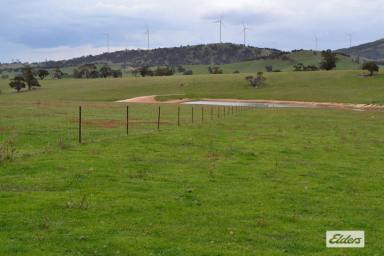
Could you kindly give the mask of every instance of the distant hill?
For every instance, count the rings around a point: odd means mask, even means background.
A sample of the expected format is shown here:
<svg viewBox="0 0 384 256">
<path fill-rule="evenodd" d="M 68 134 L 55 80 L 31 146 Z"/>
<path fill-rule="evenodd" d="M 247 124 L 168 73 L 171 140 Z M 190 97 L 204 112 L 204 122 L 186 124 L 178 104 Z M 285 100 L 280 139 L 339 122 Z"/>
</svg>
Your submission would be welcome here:
<svg viewBox="0 0 384 256">
<path fill-rule="evenodd" d="M 224 72 L 225 74 L 232 73 L 236 71 L 243 73 L 254 73 L 260 71 L 266 71 L 267 66 L 271 67 L 275 71 L 293 71 L 295 64 L 301 63 L 305 65 L 312 65 L 319 66 L 320 62 L 322 61 L 321 52 L 312 51 L 308 50 L 296 50 L 296 51 L 285 53 L 273 58 L 266 58 L 249 61 L 240 62 L 221 65 L 220 67 Z M 338 60 L 336 70 L 354 70 L 361 69 L 361 66 L 352 59 L 344 54 L 337 54 L 337 58 Z M 185 67 L 192 70 L 194 74 L 208 74 L 208 65 L 186 65 Z"/>
<path fill-rule="evenodd" d="M 267 67 L 271 68 L 274 71 L 293 71 L 295 64 L 301 63 L 305 65 L 310 65 L 319 66 L 320 62 L 322 61 L 321 52 L 308 50 L 295 50 L 291 52 L 282 52 L 271 50 L 270 55 L 262 55 L 261 57 L 251 58 L 247 60 L 231 62 L 226 64 L 220 64 L 220 67 L 225 74 L 235 73 L 254 73 L 260 71 L 267 71 Z M 336 70 L 354 70 L 361 69 L 361 65 L 352 57 L 350 57 L 343 53 L 337 55 L 338 60 Z M 193 74 L 208 74 L 208 67 L 212 65 L 211 63 L 207 64 L 184 64 L 182 65 L 185 69 L 193 71 Z M 23 64 L 13 64 L 19 66 L 12 67 L 0 66 L 0 73 L 12 77 L 20 72 L 20 68 Z M 81 64 L 71 65 L 67 63 L 69 66 L 60 66 L 62 71 L 67 74 L 72 74 L 74 69 Z M 114 69 L 121 69 L 121 63 L 114 63 L 109 65 Z M 59 65 L 58 62 L 55 62 L 47 69 L 51 72 Z M 128 66 L 124 73 L 126 75 L 130 75 L 129 66 Z M 100 68 L 102 66 L 102 62 L 96 65 Z M 268 51 L 265 48 L 264 51 Z"/>
<path fill-rule="evenodd" d="M 384 62 L 384 39 L 381 39 L 376 41 L 349 48 L 346 48 L 335 51 L 347 54 L 353 57 L 358 57 L 363 59 L 374 60 L 380 62 Z"/>
<path fill-rule="evenodd" d="M 172 66 L 183 65 L 210 64 L 215 64 L 219 65 L 258 59 L 268 57 L 272 57 L 281 54 L 281 51 L 274 49 L 259 48 L 228 43 L 223 44 L 215 44 L 188 46 L 169 48 L 162 48 L 150 50 L 127 50 L 119 51 L 97 55 L 91 55 L 67 60 L 57 61 L 50 61 L 38 64 L 47 68 L 58 67 L 65 67 L 78 66 L 87 63 L 117 63 L 132 67 L 147 66 L 155 66 L 168 65 Z"/>
</svg>

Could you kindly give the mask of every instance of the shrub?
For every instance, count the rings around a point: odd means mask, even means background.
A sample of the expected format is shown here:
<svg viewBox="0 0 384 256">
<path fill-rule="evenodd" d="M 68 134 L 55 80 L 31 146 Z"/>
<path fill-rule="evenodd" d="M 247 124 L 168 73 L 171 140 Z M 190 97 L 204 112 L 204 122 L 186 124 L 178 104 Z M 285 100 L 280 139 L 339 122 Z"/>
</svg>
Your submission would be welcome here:
<svg viewBox="0 0 384 256">
<path fill-rule="evenodd" d="M 122 78 L 123 74 L 121 70 L 112 70 L 111 73 L 114 78 Z"/>
<path fill-rule="evenodd" d="M 193 75 L 193 71 L 191 70 L 187 70 L 182 73 L 185 75 Z"/>
<path fill-rule="evenodd" d="M 100 68 L 99 75 L 100 73 L 101 77 L 106 78 L 110 76 L 111 76 L 112 72 L 111 66 L 110 68 L 108 65 L 104 65 L 104 66 Z"/>
<path fill-rule="evenodd" d="M 157 67 L 157 68 L 154 73 L 155 76 L 170 76 L 174 75 L 175 71 L 174 69 L 167 66 L 165 67 Z"/>
<path fill-rule="evenodd" d="M 268 72 L 272 72 L 273 70 L 273 66 L 272 65 L 269 65 L 265 66 L 266 71 Z"/>
<path fill-rule="evenodd" d="M 37 74 L 41 80 L 45 80 L 43 79 L 49 75 L 49 72 L 47 70 L 41 69 L 37 71 Z"/>
<path fill-rule="evenodd" d="M 154 72 L 147 66 L 145 66 L 137 69 L 140 74 L 142 77 L 149 76 L 153 76 L 154 74 Z"/>
<path fill-rule="evenodd" d="M 306 66 L 301 63 L 297 63 L 299 64 L 294 65 L 294 71 L 318 71 L 319 69 L 318 67 L 314 65 L 310 65 Z"/>
<path fill-rule="evenodd" d="M 318 71 L 319 69 L 317 66 L 313 65 L 307 65 L 309 66 L 304 66 L 304 70 L 302 71 Z"/>
<path fill-rule="evenodd" d="M 379 72 L 379 68 L 377 64 L 374 62 L 366 62 L 365 64 L 364 62 L 362 69 L 365 70 L 369 71 L 371 77 L 372 75 L 373 77 L 374 72 Z"/>
<path fill-rule="evenodd" d="M 178 66 L 177 69 L 178 72 L 181 73 L 185 73 L 187 70 L 182 66 Z"/>
<path fill-rule="evenodd" d="M 58 79 L 59 80 L 63 78 L 64 74 L 60 69 L 59 67 L 56 67 L 54 71 L 53 76 L 54 79 Z"/>
<path fill-rule="evenodd" d="M 215 66 L 211 67 L 210 65 L 208 68 L 209 73 L 212 74 L 223 74 L 223 70 L 221 69 L 219 68 L 221 67 Z"/>
<path fill-rule="evenodd" d="M 255 88 L 258 88 L 262 86 L 266 80 L 266 78 L 264 76 L 263 72 L 258 72 L 256 77 L 251 76 L 247 76 L 245 79 Z"/>
<path fill-rule="evenodd" d="M 23 76 L 16 76 L 10 81 L 9 86 L 14 89 L 18 92 L 20 92 L 20 90 L 26 87 L 26 82 Z"/>
<path fill-rule="evenodd" d="M 330 70 L 334 69 L 336 66 L 337 58 L 335 53 L 330 50 L 326 50 L 328 51 L 322 51 L 322 57 L 323 59 L 321 63 L 320 64 L 321 69 L 329 71 Z"/>
<path fill-rule="evenodd" d="M 294 71 L 303 71 L 304 69 L 304 65 L 302 63 L 298 63 L 293 66 L 294 67 Z"/>
</svg>

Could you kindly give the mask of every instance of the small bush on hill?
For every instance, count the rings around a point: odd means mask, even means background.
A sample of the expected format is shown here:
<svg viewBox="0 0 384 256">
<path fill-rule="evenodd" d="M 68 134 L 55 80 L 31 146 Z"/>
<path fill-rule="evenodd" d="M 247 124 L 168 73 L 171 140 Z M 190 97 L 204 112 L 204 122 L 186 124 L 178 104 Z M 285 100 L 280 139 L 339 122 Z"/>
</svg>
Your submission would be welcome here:
<svg viewBox="0 0 384 256">
<path fill-rule="evenodd" d="M 151 76 L 155 75 L 154 74 L 154 73 L 149 67 L 145 66 L 144 67 L 138 68 L 138 71 L 142 77 Z"/>
<path fill-rule="evenodd" d="M 178 65 L 177 70 L 179 73 L 183 73 L 187 70 L 182 66 L 179 66 Z"/>
<path fill-rule="evenodd" d="M 41 69 L 37 71 L 37 74 L 41 80 L 44 80 L 46 76 L 47 77 L 49 74 L 49 72 L 47 70 Z"/>
<path fill-rule="evenodd" d="M 101 67 L 99 72 L 101 76 L 101 77 L 106 78 L 112 75 L 112 68 L 107 65 L 105 65 Z"/>
<path fill-rule="evenodd" d="M 154 73 L 155 76 L 170 76 L 174 75 L 175 71 L 174 69 L 167 66 L 165 67 L 157 67 L 157 68 Z"/>
<path fill-rule="evenodd" d="M 64 73 L 59 69 L 61 68 L 57 67 L 56 68 L 53 74 L 53 78 L 56 79 L 62 79 L 64 75 Z"/>
<path fill-rule="evenodd" d="M 210 65 L 208 68 L 209 73 L 212 74 L 223 74 L 223 70 L 221 69 L 219 68 L 221 67 L 215 66 L 211 67 Z"/>
<path fill-rule="evenodd" d="M 114 70 L 109 66 L 107 64 L 102 66 L 99 70 L 97 70 L 97 66 L 94 64 L 85 64 L 73 70 L 73 75 L 71 75 L 75 78 L 85 78 L 89 79 L 104 78 L 113 77 L 115 78 L 122 77 L 122 71 L 120 70 Z M 63 74 L 63 77 L 65 77 L 65 74 Z"/>
<path fill-rule="evenodd" d="M 193 75 L 193 71 L 191 70 L 187 70 L 182 73 L 185 75 Z"/>
<path fill-rule="evenodd" d="M 121 70 L 112 70 L 111 73 L 112 77 L 117 78 L 122 78 L 123 74 Z"/>
<path fill-rule="evenodd" d="M 266 78 L 264 76 L 263 72 L 258 72 L 256 77 L 250 76 L 248 76 L 245 78 L 250 84 L 252 86 L 255 88 L 258 88 L 265 84 Z"/>
<path fill-rule="evenodd" d="M 16 76 L 10 81 L 9 86 L 14 89 L 18 92 L 20 92 L 20 90 L 26 87 L 26 84 L 23 76 Z"/>
<path fill-rule="evenodd" d="M 310 65 L 306 66 L 304 64 L 300 63 L 299 63 L 295 65 L 294 66 L 294 71 L 318 71 L 319 69 L 318 67 L 314 65 Z"/>
<path fill-rule="evenodd" d="M 325 50 L 327 51 L 322 51 L 322 57 L 323 59 L 321 63 L 320 64 L 320 68 L 328 71 L 334 69 L 336 66 L 337 58 L 335 53 L 330 50 Z"/>
<path fill-rule="evenodd" d="M 374 62 L 366 62 L 365 64 L 364 62 L 362 69 L 365 70 L 369 71 L 369 75 L 372 76 L 375 72 L 379 72 L 379 66 Z"/>
<path fill-rule="evenodd" d="M 266 71 L 268 72 L 272 72 L 273 70 L 273 66 L 272 65 L 269 65 L 265 66 Z"/>
</svg>

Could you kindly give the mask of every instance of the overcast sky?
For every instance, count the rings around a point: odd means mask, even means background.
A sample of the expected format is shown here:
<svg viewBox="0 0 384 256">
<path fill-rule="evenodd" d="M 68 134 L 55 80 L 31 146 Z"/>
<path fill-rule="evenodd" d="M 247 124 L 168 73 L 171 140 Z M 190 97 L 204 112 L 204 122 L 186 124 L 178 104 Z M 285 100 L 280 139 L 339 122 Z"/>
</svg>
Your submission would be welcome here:
<svg viewBox="0 0 384 256">
<path fill-rule="evenodd" d="M 146 48 L 146 38 L 145 31 L 147 25 L 151 32 L 151 48 L 219 42 L 219 27 L 215 22 L 221 15 L 224 21 L 223 34 L 223 42 L 243 43 L 242 23 L 247 23 L 250 29 L 247 36 L 249 45 L 287 50 L 296 49 L 315 49 L 315 35 L 319 38 L 319 49 L 337 49 L 349 46 L 348 34 L 352 34 L 352 44 L 355 45 L 384 37 L 383 23 L 384 19 L 384 0 L 322 0 L 318 1 L 302 0 L 178 0 L 30 0 L 23 1 L 10 0 L 1 0 L 0 19 L 0 62 L 9 62 L 16 59 L 23 61 L 41 61 L 47 59 L 59 60 L 90 54 L 97 54 L 107 51 L 107 39 L 106 32 L 110 34 L 110 50 Z"/>
</svg>

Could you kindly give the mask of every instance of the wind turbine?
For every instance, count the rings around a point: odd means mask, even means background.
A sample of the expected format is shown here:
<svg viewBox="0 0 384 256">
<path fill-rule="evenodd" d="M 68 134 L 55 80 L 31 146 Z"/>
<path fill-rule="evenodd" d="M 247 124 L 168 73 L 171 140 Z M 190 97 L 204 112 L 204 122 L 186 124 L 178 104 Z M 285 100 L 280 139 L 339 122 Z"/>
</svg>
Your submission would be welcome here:
<svg viewBox="0 0 384 256">
<path fill-rule="evenodd" d="M 147 48 L 149 51 L 150 47 L 150 31 L 148 25 L 145 32 L 145 34 L 147 37 Z"/>
<path fill-rule="evenodd" d="M 347 34 L 349 41 L 349 46 L 351 49 L 352 45 L 352 36 L 354 36 L 350 33 Z"/>
<path fill-rule="evenodd" d="M 318 51 L 319 39 L 317 35 L 315 35 L 315 50 Z"/>
<path fill-rule="evenodd" d="M 246 23 L 243 23 L 243 28 L 242 30 L 244 38 L 243 37 L 244 42 L 244 46 L 246 46 L 247 36 L 247 31 L 250 30 Z"/>
<path fill-rule="evenodd" d="M 222 43 L 222 32 L 223 20 L 221 15 L 219 18 L 220 19 L 216 21 L 213 23 L 219 24 L 220 32 L 220 43 Z"/>
<path fill-rule="evenodd" d="M 107 53 L 111 52 L 110 51 L 110 34 L 109 33 L 105 33 L 102 35 L 106 36 L 107 49 Z"/>
<path fill-rule="evenodd" d="M 106 36 L 107 52 L 106 58 L 107 64 L 109 60 L 110 44 L 110 35 L 109 33 L 105 33 L 102 35 Z"/>
</svg>

